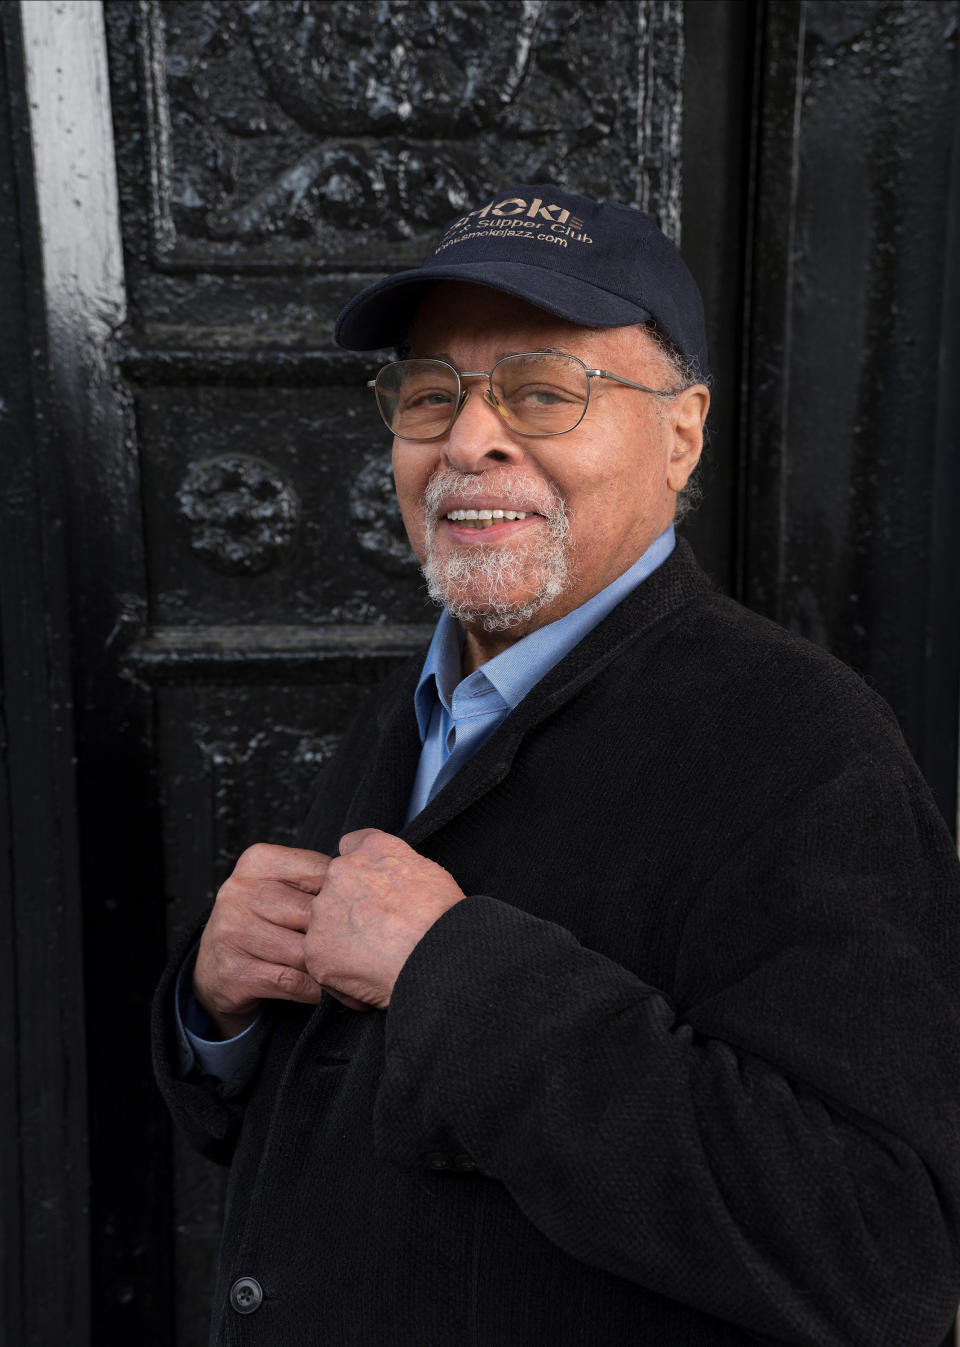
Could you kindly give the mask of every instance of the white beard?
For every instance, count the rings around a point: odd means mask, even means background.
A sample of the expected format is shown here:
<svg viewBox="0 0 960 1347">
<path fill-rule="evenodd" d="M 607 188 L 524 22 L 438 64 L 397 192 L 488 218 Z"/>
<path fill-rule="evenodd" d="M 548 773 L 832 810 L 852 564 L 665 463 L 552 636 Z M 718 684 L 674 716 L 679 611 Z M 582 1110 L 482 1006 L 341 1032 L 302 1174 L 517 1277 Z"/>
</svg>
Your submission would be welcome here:
<svg viewBox="0 0 960 1347">
<path fill-rule="evenodd" d="M 426 554 L 422 567 L 430 598 L 448 609 L 458 622 L 481 626 L 485 632 L 502 632 L 527 621 L 566 590 L 570 580 L 569 524 L 564 503 L 557 490 L 543 483 L 530 483 L 517 474 L 498 476 L 494 487 L 488 478 L 463 475 L 447 469 L 432 476 L 425 492 Z M 510 545 L 482 545 L 460 549 L 452 555 L 438 556 L 435 547 L 439 505 L 444 497 L 454 494 L 461 500 L 494 493 L 506 508 L 541 513 L 548 528 L 529 530 L 530 540 L 525 537 Z M 512 602 L 509 595 L 519 586 L 534 589 L 523 603 Z"/>
</svg>

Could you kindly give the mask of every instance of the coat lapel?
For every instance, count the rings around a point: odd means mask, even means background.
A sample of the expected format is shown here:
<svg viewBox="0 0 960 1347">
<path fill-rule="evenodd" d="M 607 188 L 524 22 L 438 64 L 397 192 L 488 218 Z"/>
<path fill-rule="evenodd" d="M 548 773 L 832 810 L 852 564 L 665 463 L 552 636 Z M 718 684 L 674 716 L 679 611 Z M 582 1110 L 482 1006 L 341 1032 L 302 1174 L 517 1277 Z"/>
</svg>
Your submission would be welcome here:
<svg viewBox="0 0 960 1347">
<path fill-rule="evenodd" d="M 656 643 L 679 619 L 684 606 L 709 591 L 708 580 L 698 566 L 688 545 L 680 538 L 671 557 L 629 595 L 534 687 L 523 701 L 400 834 L 414 848 L 470 806 L 504 779 L 525 736 L 578 694 L 627 648 Z M 407 790 L 411 789 L 420 749 L 413 710 L 414 677 L 406 708 L 416 744 Z"/>
<path fill-rule="evenodd" d="M 375 726 L 371 726 L 371 733 L 376 735 L 376 744 L 369 760 L 368 767 L 345 813 L 343 831 L 348 832 L 359 828 L 374 827 L 396 834 L 402 830 L 417 768 L 421 747 L 414 709 L 414 695 L 423 660 L 412 660 L 389 701 L 379 707 Z"/>
</svg>

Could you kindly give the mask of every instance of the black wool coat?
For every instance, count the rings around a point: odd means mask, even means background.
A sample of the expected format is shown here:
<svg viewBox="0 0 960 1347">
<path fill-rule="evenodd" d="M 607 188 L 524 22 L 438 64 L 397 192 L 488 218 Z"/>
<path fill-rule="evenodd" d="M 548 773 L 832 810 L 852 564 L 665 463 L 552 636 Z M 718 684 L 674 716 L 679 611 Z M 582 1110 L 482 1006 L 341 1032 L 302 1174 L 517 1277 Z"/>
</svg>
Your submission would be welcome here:
<svg viewBox="0 0 960 1347">
<path fill-rule="evenodd" d="M 825 1347 L 933 1347 L 944 1337 L 959 1294 L 960 1165 L 958 865 L 951 843 L 888 710 L 850 669 L 713 592 L 683 545 L 545 677 L 425 810 L 402 827 L 419 751 L 412 699 L 420 662 L 405 667 L 377 693 L 321 779 L 300 843 L 333 853 L 343 832 L 368 825 L 395 832 L 450 871 L 468 897 L 433 925 L 404 965 L 387 1013 L 270 1004 L 257 1049 L 233 1080 L 178 1079 L 171 1002 L 175 963 L 158 992 L 155 1036 L 158 1078 L 174 1116 L 203 1152 L 232 1166 L 212 1341 L 225 1347 L 574 1347 L 750 1347 L 786 1343 Z M 230 1288 L 244 1275 L 258 1281 L 263 1303 L 246 1315 L 230 1307 Z"/>
</svg>

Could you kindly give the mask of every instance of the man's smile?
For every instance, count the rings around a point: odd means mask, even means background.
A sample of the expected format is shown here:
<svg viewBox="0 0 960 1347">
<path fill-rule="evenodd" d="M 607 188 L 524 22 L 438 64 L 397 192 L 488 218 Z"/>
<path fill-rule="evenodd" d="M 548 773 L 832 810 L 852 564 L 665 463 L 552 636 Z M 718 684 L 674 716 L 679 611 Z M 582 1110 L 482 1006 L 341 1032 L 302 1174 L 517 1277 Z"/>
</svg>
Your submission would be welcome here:
<svg viewBox="0 0 960 1347">
<path fill-rule="evenodd" d="M 487 528 L 500 521 L 519 521 L 527 518 L 527 512 L 498 509 L 470 509 L 453 509 L 444 516 L 448 521 L 465 524 L 469 527 L 482 529 Z"/>
<path fill-rule="evenodd" d="M 533 510 L 523 510 L 501 506 L 481 505 L 452 508 L 441 513 L 438 523 L 454 542 L 465 541 L 474 544 L 480 531 L 484 534 L 484 543 L 491 543 L 523 533 L 538 521 L 543 521 L 543 515 Z"/>
<path fill-rule="evenodd" d="M 535 524 L 547 522 L 562 504 L 555 488 L 543 483 L 515 477 L 500 480 L 495 484 L 448 471 L 436 475 L 428 487 L 423 504 L 428 538 L 446 537 L 452 545 L 476 545 L 482 532 L 484 544 L 490 544 L 524 534 Z"/>
</svg>

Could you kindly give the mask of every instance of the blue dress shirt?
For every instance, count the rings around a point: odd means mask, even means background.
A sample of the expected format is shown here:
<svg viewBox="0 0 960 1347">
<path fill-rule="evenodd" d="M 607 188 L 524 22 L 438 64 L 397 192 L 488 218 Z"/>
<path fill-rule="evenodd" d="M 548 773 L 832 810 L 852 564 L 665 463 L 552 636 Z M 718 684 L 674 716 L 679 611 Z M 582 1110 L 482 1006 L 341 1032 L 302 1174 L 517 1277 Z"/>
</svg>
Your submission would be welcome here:
<svg viewBox="0 0 960 1347">
<path fill-rule="evenodd" d="M 407 815 L 408 823 L 486 740 L 535 685 L 629 593 L 663 563 L 675 547 L 675 535 L 672 523 L 625 573 L 572 612 L 522 638 L 463 679 L 461 661 L 464 632 L 446 610 L 442 613 L 429 648 L 414 697 L 422 749 Z M 183 1075 L 195 1064 L 203 1071 L 224 1080 L 242 1060 L 253 1025 L 236 1038 L 218 1042 L 207 1038 L 210 1023 L 190 991 L 193 958 L 185 964 L 178 982 L 177 1013 Z"/>
</svg>

